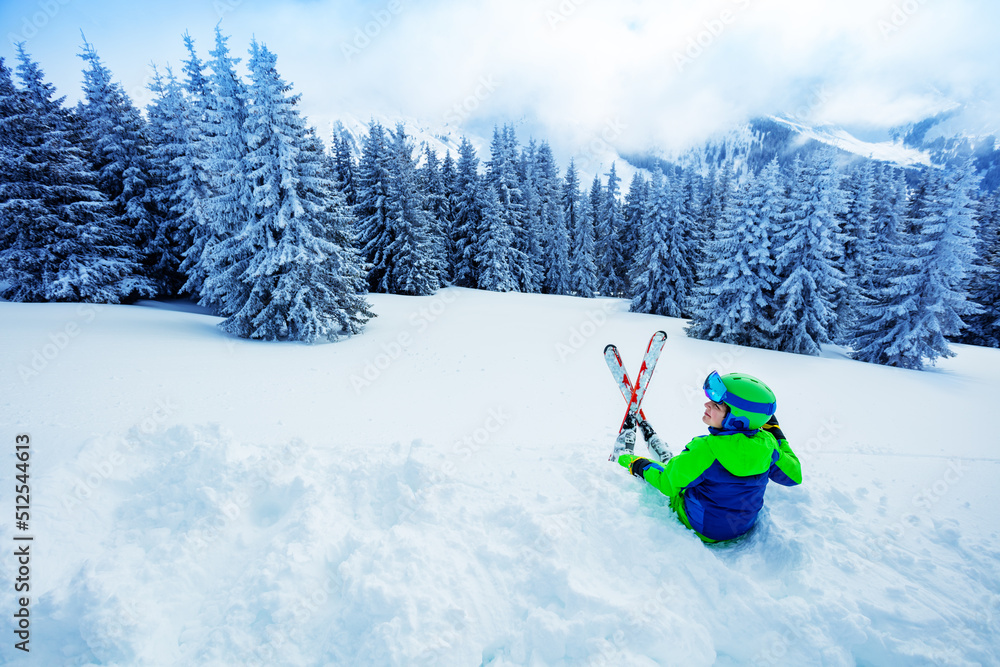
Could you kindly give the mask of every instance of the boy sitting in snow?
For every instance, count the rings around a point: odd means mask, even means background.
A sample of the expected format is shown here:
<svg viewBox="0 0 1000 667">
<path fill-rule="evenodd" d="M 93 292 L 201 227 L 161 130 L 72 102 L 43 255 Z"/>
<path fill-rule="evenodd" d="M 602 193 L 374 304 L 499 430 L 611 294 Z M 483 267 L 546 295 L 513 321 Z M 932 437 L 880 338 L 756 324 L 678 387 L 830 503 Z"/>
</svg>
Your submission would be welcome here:
<svg viewBox="0 0 1000 667">
<path fill-rule="evenodd" d="M 684 524 L 707 542 L 730 540 L 746 533 L 753 528 L 762 505 L 768 479 L 787 486 L 802 483 L 800 463 L 784 436 L 775 417 L 776 403 L 772 389 L 751 375 L 734 373 L 723 376 L 714 371 L 705 379 L 704 388 L 708 399 L 702 421 L 708 424 L 710 435 L 693 438 L 679 455 L 672 456 L 646 421 L 637 422 L 656 461 L 633 455 L 636 423 L 630 415 L 616 441 L 615 448 L 619 463 L 634 475 L 644 479 L 670 498 L 670 503 Z"/>
</svg>

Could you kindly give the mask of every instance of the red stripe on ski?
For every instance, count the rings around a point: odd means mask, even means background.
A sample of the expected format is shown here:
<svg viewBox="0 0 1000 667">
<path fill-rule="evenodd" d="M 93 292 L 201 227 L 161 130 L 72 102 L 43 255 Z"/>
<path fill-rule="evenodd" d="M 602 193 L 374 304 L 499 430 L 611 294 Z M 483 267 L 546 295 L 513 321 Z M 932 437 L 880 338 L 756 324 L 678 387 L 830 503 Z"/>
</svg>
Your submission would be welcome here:
<svg viewBox="0 0 1000 667">
<path fill-rule="evenodd" d="M 632 389 L 628 407 L 622 422 L 622 429 L 629 414 L 637 415 L 641 408 L 641 403 L 658 359 L 667 338 L 667 333 L 658 331 L 653 334 L 647 347 L 639 373 L 636 379 L 635 385 Z"/>
</svg>

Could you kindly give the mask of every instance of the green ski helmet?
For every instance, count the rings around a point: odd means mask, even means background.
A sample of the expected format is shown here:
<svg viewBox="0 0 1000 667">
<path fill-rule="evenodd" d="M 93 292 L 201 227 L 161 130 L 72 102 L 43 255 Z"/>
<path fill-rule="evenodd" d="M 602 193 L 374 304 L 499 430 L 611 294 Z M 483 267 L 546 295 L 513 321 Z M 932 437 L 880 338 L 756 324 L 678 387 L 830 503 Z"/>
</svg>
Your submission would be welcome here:
<svg viewBox="0 0 1000 667">
<path fill-rule="evenodd" d="M 722 424 L 724 430 L 755 430 L 761 428 L 776 411 L 776 399 L 774 393 L 765 383 L 750 375 L 743 373 L 732 373 L 721 376 L 715 370 L 705 379 L 704 388 L 707 397 L 713 401 L 725 404 L 730 408 Z"/>
</svg>

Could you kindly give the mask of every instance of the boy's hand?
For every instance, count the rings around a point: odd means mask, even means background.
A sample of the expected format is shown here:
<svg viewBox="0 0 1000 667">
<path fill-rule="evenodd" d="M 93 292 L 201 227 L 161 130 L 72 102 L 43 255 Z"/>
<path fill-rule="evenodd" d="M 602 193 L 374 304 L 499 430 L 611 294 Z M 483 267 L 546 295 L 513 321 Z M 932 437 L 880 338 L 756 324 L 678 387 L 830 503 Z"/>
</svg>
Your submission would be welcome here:
<svg viewBox="0 0 1000 667">
<path fill-rule="evenodd" d="M 779 442 L 786 439 L 779 425 L 776 415 L 772 415 L 768 422 L 763 425 L 763 428 L 772 434 Z"/>
<path fill-rule="evenodd" d="M 644 471 L 651 463 L 650 459 L 642 458 L 641 457 L 634 460 L 629 466 L 629 472 L 633 475 L 640 478 L 644 478 Z"/>
</svg>

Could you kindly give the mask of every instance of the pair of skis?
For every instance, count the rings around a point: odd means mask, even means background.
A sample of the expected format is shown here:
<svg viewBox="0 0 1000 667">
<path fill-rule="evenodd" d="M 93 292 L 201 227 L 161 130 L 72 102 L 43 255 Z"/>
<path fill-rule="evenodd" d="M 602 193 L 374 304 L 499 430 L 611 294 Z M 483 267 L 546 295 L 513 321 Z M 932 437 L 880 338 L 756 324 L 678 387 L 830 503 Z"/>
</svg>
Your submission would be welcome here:
<svg viewBox="0 0 1000 667">
<path fill-rule="evenodd" d="M 631 414 L 634 420 L 640 419 L 644 420 L 645 416 L 641 408 L 641 403 L 661 352 L 668 335 L 662 331 L 656 331 L 650 339 L 634 386 L 631 382 L 617 349 L 614 344 L 607 345 L 604 350 L 605 361 L 618 384 L 623 397 L 629 402 L 622 424 L 622 429 Z M 609 460 L 615 459 L 613 453 Z"/>
</svg>

